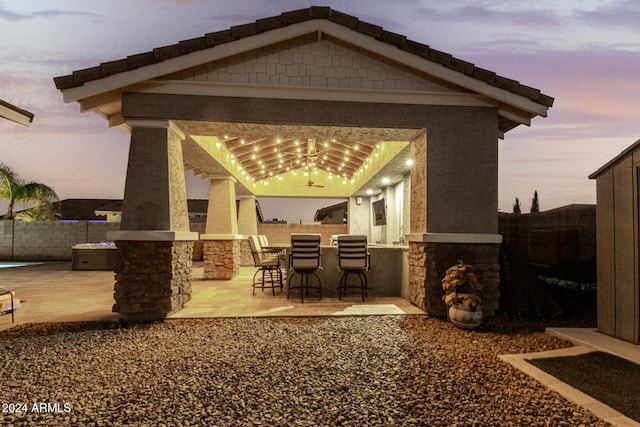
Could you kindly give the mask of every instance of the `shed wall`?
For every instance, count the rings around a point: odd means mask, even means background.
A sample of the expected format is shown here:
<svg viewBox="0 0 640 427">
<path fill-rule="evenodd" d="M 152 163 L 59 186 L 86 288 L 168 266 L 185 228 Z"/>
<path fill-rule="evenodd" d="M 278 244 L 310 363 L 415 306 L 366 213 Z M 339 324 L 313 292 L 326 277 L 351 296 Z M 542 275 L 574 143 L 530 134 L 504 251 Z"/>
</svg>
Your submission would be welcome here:
<svg viewBox="0 0 640 427">
<path fill-rule="evenodd" d="M 639 240 L 638 229 L 638 168 L 640 164 L 640 149 L 634 149 L 597 176 L 598 216 L 598 327 L 600 331 L 628 341 L 639 343 L 640 319 L 640 299 L 638 267 L 638 244 Z"/>
<path fill-rule="evenodd" d="M 603 333 L 614 336 L 616 335 L 615 320 L 615 271 L 614 264 L 615 260 L 614 243 L 614 220 L 613 173 L 610 169 L 597 179 L 597 208 L 596 212 L 597 230 L 597 258 L 598 262 L 597 273 L 597 319 L 598 329 Z"/>
</svg>

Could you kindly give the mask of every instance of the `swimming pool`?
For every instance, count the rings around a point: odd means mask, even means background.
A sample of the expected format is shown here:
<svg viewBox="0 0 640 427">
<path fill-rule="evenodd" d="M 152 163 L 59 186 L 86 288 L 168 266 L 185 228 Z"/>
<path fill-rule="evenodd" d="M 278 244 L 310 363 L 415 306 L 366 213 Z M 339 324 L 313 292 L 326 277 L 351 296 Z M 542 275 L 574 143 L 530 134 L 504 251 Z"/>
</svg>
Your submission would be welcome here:
<svg viewBox="0 0 640 427">
<path fill-rule="evenodd" d="M 12 262 L 0 261 L 0 268 L 7 268 L 20 267 L 32 265 L 37 265 L 42 263 L 30 262 Z"/>
</svg>

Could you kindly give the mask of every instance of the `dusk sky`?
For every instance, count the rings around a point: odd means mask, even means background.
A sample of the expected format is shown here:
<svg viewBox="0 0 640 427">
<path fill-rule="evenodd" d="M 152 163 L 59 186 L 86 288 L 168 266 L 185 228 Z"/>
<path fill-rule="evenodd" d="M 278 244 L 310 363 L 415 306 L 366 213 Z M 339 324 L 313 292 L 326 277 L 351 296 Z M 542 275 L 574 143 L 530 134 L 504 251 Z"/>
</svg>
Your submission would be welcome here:
<svg viewBox="0 0 640 427">
<path fill-rule="evenodd" d="M 61 198 L 122 198 L 130 136 L 119 129 L 108 129 L 107 122 L 93 113 L 81 114 L 77 103 L 65 104 L 52 78 L 177 42 L 311 5 L 326 5 L 472 63 L 541 90 L 556 100 L 547 118 L 534 118 L 531 127 L 521 126 L 507 133 L 500 142 L 499 209 L 510 213 L 516 195 L 521 199 L 523 212 L 528 212 L 535 189 L 539 194 L 541 211 L 573 203 L 595 203 L 595 183 L 586 177 L 640 138 L 640 4 L 635 0 L 544 0 L 540 1 L 492 0 L 366 0 L 313 2 L 289 0 L 276 1 L 136 0 L 86 1 L 72 0 L 0 0 L 0 98 L 35 114 L 34 124 L 28 128 L 0 119 L 0 161 L 10 166 L 23 178 L 52 185 Z M 262 206 L 266 218 L 280 217 L 294 222 L 312 219 L 317 205 L 305 212 L 277 209 L 282 205 L 263 201 Z M 188 197 L 208 198 L 208 186 L 197 178 L 188 176 Z"/>
</svg>

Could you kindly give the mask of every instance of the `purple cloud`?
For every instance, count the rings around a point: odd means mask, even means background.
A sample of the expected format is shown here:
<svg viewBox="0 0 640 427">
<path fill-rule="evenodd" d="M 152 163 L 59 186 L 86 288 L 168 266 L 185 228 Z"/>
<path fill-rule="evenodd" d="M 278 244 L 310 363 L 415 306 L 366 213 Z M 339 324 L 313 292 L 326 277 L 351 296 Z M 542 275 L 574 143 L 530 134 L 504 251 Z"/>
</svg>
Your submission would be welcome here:
<svg viewBox="0 0 640 427">
<path fill-rule="evenodd" d="M 38 18 L 51 18 L 67 16 L 72 16 L 89 17 L 95 20 L 101 20 L 101 15 L 93 13 L 59 10 L 48 10 L 26 13 L 22 13 L 6 9 L 0 2 L 0 20 L 15 22 L 26 21 Z"/>
<path fill-rule="evenodd" d="M 637 31 L 640 18 L 640 5 L 633 1 L 627 1 L 625 2 L 616 2 L 599 7 L 593 10 L 582 10 L 574 12 L 575 17 L 596 26 L 615 27 L 623 27 L 630 28 Z"/>
<path fill-rule="evenodd" d="M 515 25 L 528 28 L 554 28 L 562 25 L 562 19 L 554 10 L 546 9 L 522 9 L 518 10 L 503 8 L 505 9 L 489 8 L 477 5 L 467 5 L 448 10 L 444 10 L 431 8 L 417 8 L 415 11 L 416 15 L 424 19 L 433 21 L 466 22 L 491 22 L 495 25 Z"/>
</svg>

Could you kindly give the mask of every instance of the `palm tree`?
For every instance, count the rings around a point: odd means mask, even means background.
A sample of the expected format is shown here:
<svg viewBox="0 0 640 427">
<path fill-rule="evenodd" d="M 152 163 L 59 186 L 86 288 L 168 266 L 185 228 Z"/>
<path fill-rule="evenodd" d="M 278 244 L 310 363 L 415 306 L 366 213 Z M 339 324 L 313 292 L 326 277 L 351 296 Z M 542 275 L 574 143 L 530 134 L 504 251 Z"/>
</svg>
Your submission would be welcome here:
<svg viewBox="0 0 640 427">
<path fill-rule="evenodd" d="M 5 199 L 9 201 L 9 205 L 4 219 L 13 221 L 16 217 L 14 210 L 15 203 L 34 203 L 37 205 L 27 211 L 25 217 L 42 220 L 46 219 L 53 220 L 56 212 L 52 209 L 53 203 L 59 201 L 57 194 L 52 188 L 42 183 L 28 182 L 23 180 L 8 166 L 0 162 L 0 199 Z"/>
</svg>

